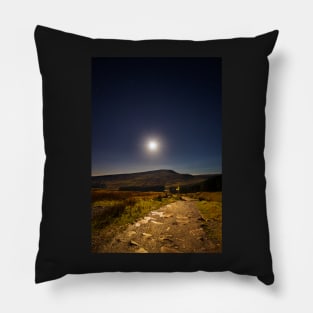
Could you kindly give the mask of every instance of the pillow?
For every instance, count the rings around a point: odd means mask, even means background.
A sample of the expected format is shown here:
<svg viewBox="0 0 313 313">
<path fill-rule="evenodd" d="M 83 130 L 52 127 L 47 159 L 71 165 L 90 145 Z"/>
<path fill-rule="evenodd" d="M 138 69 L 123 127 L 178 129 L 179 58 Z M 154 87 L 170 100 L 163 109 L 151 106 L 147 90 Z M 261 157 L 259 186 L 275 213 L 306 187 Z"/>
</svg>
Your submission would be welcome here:
<svg viewBox="0 0 313 313">
<path fill-rule="evenodd" d="M 46 157 L 39 248 L 37 256 L 35 282 L 39 283 L 59 278 L 67 274 L 74 274 L 109 271 L 137 271 L 148 272 L 231 271 L 235 273 L 255 276 L 265 284 L 272 284 L 274 279 L 270 249 L 266 207 L 264 169 L 265 104 L 269 65 L 267 56 L 272 52 L 278 35 L 277 30 L 251 38 L 242 38 L 202 41 L 178 40 L 145 40 L 139 41 L 108 39 L 94 39 L 67 33 L 38 25 L 34 32 L 42 81 L 43 99 L 43 125 Z"/>
</svg>

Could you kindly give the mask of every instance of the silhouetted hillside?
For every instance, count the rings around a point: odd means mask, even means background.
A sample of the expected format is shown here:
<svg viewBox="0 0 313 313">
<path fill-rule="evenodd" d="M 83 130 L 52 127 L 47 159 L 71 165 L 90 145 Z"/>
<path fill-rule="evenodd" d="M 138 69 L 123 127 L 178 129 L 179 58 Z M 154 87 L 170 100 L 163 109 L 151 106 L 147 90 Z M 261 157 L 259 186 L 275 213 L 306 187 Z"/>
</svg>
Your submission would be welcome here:
<svg viewBox="0 0 313 313">
<path fill-rule="evenodd" d="M 222 176 L 220 175 L 201 175 L 181 174 L 171 170 L 158 170 L 143 172 L 127 174 L 106 175 L 100 176 L 92 176 L 92 188 L 104 188 L 110 190 L 121 190 L 144 191 L 162 191 L 166 188 L 176 187 L 179 185 L 181 189 L 184 186 L 189 186 L 188 189 L 192 186 L 202 186 L 201 188 L 206 188 L 206 186 L 212 184 L 212 179 L 215 180 L 217 176 Z M 201 187 L 194 187 L 197 188 Z"/>
</svg>

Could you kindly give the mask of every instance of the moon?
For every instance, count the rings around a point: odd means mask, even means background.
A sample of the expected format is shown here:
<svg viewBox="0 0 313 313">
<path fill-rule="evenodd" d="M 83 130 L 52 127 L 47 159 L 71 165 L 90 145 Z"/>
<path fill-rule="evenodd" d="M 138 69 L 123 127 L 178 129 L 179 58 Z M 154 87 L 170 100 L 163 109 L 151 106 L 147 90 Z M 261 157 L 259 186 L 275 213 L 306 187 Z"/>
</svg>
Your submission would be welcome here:
<svg viewBox="0 0 313 313">
<path fill-rule="evenodd" d="M 158 150 L 158 146 L 159 146 L 157 141 L 153 140 L 152 140 L 148 142 L 147 146 L 149 151 L 156 151 Z"/>
</svg>

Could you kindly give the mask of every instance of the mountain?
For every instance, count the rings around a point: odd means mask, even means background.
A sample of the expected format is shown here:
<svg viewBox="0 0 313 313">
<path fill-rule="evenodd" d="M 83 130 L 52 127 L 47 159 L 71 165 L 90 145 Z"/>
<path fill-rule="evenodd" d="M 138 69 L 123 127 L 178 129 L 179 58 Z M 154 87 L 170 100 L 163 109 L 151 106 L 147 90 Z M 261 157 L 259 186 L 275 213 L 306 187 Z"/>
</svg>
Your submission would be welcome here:
<svg viewBox="0 0 313 313">
<path fill-rule="evenodd" d="M 162 191 L 166 188 L 171 188 L 179 186 L 192 186 L 202 184 L 206 181 L 211 179 L 217 175 L 208 174 L 206 175 L 201 175 L 181 174 L 171 170 L 163 169 L 150 171 L 126 174 L 107 175 L 99 176 L 92 176 L 92 187 L 97 188 L 104 188 L 110 190 L 137 190 L 148 191 L 153 190 L 158 191 Z"/>
</svg>

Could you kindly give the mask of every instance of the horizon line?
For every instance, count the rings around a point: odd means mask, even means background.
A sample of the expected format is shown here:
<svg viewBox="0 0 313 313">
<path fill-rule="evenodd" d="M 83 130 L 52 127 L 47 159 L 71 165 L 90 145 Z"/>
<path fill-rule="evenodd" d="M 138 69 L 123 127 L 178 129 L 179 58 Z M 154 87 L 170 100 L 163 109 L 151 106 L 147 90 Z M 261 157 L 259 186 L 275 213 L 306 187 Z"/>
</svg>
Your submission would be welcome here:
<svg viewBox="0 0 313 313">
<path fill-rule="evenodd" d="M 106 176 L 116 175 L 133 174 L 137 174 L 150 172 L 161 171 L 170 171 L 175 172 L 175 173 L 184 175 L 185 174 L 196 176 L 201 175 L 222 175 L 222 171 L 218 171 L 202 173 L 198 174 L 193 173 L 189 173 L 183 172 L 183 173 L 170 169 L 155 169 L 151 170 L 142 171 L 134 172 L 119 172 L 107 174 L 95 174 L 97 175 L 91 174 L 91 177 Z"/>
</svg>

